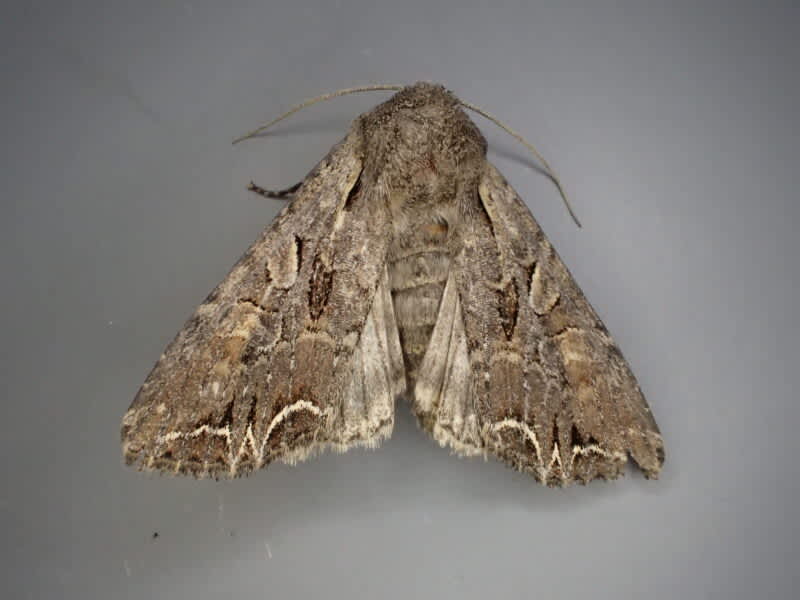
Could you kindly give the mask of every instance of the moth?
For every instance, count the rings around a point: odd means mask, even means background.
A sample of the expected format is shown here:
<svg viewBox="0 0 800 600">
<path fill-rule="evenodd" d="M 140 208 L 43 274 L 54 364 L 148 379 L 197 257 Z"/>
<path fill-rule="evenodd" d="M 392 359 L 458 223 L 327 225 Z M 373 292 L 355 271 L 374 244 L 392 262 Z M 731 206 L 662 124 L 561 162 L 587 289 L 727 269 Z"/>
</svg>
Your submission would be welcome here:
<svg viewBox="0 0 800 600">
<path fill-rule="evenodd" d="M 551 486 L 619 477 L 630 456 L 647 478 L 656 478 L 664 460 L 664 446 L 656 422 L 624 357 L 519 196 L 486 157 L 487 142 L 463 109 L 469 106 L 439 84 L 419 83 L 402 88 L 387 101 L 355 119 L 348 133 L 299 185 L 283 193 L 292 199 L 194 313 L 157 362 L 122 420 L 121 438 L 125 461 L 142 469 L 205 477 L 236 477 L 279 460 L 294 464 L 327 447 L 342 451 L 357 446 L 375 447 L 392 432 L 396 399 L 406 396 L 422 430 L 461 456 L 493 456 Z"/>
</svg>

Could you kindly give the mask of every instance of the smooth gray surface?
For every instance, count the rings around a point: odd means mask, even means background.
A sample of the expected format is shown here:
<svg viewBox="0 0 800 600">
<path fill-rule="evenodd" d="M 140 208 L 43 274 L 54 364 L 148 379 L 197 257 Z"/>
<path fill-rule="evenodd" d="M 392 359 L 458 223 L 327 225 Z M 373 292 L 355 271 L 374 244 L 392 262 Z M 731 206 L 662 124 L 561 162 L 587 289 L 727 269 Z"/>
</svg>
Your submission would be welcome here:
<svg viewBox="0 0 800 600">
<path fill-rule="evenodd" d="M 2 308 L 3 421 L 0 433 L 4 485 L 0 498 L 4 597 L 11 598 L 648 598 L 790 598 L 798 584 L 797 403 L 798 271 L 798 51 L 796 2 L 396 2 L 318 2 L 241 3 L 234 8 L 211 2 L 35 4 L 8 10 L 0 22 L 3 127 Z M 530 169 L 525 149 L 476 116 L 491 145 L 490 156 L 523 196 L 628 357 L 665 435 L 668 456 L 661 480 L 648 483 L 636 471 L 620 481 L 553 491 L 496 463 L 453 458 L 422 435 L 401 403 L 395 434 L 380 450 L 325 456 L 295 468 L 276 465 L 247 479 L 220 483 L 144 476 L 121 465 L 118 422 L 155 359 L 193 309 L 279 209 L 243 190 L 251 177 L 266 186 L 285 187 L 299 179 L 345 132 L 351 119 L 387 96 L 379 93 L 339 99 L 299 114 L 265 138 L 231 148 L 229 140 L 308 96 L 357 83 L 441 80 L 464 99 L 489 109 L 535 142 L 560 173 L 586 228 L 575 230 L 548 179 Z"/>
</svg>

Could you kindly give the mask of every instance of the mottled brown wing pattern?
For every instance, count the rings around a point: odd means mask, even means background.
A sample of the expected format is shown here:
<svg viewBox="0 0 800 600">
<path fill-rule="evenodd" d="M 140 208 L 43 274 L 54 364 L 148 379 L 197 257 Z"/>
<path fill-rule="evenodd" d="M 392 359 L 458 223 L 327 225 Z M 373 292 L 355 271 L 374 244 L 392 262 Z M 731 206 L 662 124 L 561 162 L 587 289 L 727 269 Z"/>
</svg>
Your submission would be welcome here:
<svg viewBox="0 0 800 600">
<path fill-rule="evenodd" d="M 404 373 L 384 261 L 389 236 L 382 233 L 388 225 L 383 203 L 370 198 L 371 191 L 357 185 L 362 169 L 360 133 L 355 129 L 311 173 L 286 209 L 264 232 L 193 315 L 161 356 L 123 419 L 122 440 L 126 461 L 141 468 L 204 476 L 236 476 L 280 459 L 292 463 L 327 445 L 341 450 L 356 444 L 373 445 L 392 431 L 394 397 L 404 390 Z"/>
<path fill-rule="evenodd" d="M 453 264 L 430 345 L 422 365 L 415 393 L 415 409 L 422 423 L 442 445 L 449 445 L 461 454 L 494 454 L 511 466 L 527 472 L 549 486 L 620 476 L 629 454 L 648 477 L 657 477 L 664 458 L 663 442 L 647 403 L 619 349 L 517 194 L 493 166 L 488 162 L 475 199 L 464 207 L 461 224 L 453 242 Z"/>
</svg>

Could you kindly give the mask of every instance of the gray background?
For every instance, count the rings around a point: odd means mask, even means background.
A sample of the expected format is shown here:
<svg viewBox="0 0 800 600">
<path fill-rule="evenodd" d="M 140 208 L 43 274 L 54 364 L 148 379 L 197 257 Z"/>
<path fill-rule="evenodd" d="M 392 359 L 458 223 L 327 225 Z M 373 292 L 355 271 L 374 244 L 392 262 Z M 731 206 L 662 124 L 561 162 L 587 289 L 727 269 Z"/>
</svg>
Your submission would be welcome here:
<svg viewBox="0 0 800 600">
<path fill-rule="evenodd" d="M 120 2 L 38 3 L 6 10 L 0 25 L 2 85 L 2 356 L 4 413 L 0 433 L 4 481 L 1 499 L 4 598 L 493 598 L 790 598 L 798 582 L 797 429 L 800 417 L 794 382 L 798 366 L 798 168 L 798 11 L 791 2 L 381 2 L 318 1 L 281 3 Z M 122 467 L 118 439 L 119 420 L 157 356 L 193 309 L 280 208 L 244 191 L 249 178 L 275 188 L 295 183 L 345 132 L 351 119 L 388 96 L 380 93 L 348 97 L 308 109 L 261 139 L 232 148 L 228 141 L 304 98 L 356 83 L 441 80 L 463 98 L 493 111 L 536 143 L 564 180 L 586 229 L 572 226 L 550 181 L 532 169 L 525 149 L 478 116 L 494 161 L 524 197 L 629 359 L 665 435 L 668 458 L 660 481 L 647 482 L 634 470 L 622 481 L 551 491 L 493 461 L 459 460 L 426 439 L 401 403 L 394 437 L 379 450 L 328 455 L 294 468 L 276 465 L 247 479 L 220 483 L 146 476 Z"/>
</svg>

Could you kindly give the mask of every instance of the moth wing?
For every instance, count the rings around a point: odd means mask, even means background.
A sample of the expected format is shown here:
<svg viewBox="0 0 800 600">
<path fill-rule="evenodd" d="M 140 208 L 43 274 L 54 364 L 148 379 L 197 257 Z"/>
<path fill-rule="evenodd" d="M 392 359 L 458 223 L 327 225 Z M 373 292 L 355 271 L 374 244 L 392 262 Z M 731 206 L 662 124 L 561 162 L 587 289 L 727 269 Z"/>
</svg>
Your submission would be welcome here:
<svg viewBox="0 0 800 600">
<path fill-rule="evenodd" d="M 383 205 L 358 185 L 362 166 L 359 135 L 354 129 L 308 176 L 290 204 L 262 234 L 186 323 L 152 370 L 123 419 L 121 435 L 125 460 L 142 468 L 204 476 L 236 476 L 280 459 L 287 462 L 299 461 L 326 445 L 344 450 L 353 445 L 375 445 L 393 429 L 394 397 L 405 390 L 405 378 L 385 263 L 389 226 Z"/>
<path fill-rule="evenodd" d="M 421 423 L 443 445 L 449 445 L 462 455 L 492 453 L 516 469 L 527 471 L 545 484 L 558 485 L 597 478 L 616 479 L 631 455 L 647 477 L 656 478 L 664 459 L 663 441 L 654 419 L 627 362 L 523 202 L 496 169 L 488 162 L 476 197 L 465 210 L 453 242 L 452 265 L 429 346 L 416 384 L 414 406 Z"/>
</svg>

